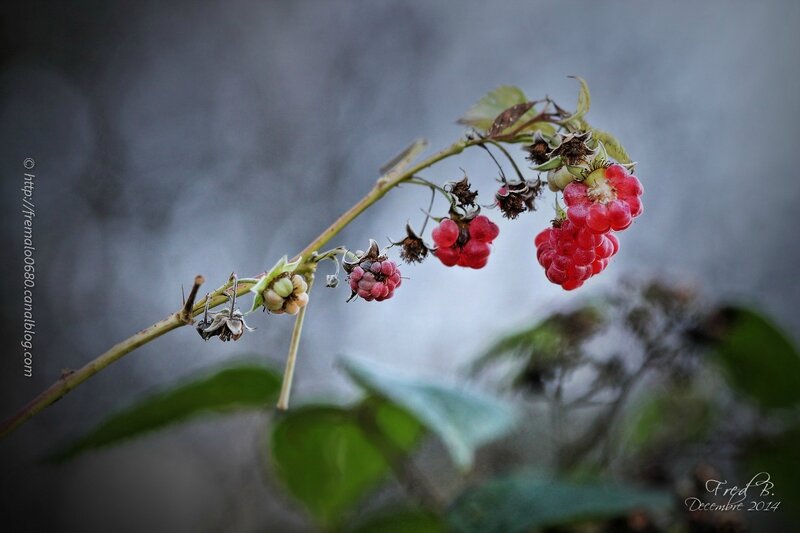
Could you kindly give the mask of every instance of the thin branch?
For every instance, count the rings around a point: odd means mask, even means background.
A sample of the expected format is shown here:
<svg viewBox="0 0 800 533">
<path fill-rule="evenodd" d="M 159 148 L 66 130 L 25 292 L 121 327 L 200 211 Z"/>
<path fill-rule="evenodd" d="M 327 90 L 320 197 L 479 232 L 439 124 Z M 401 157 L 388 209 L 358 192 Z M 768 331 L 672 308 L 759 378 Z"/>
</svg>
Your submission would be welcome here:
<svg viewBox="0 0 800 533">
<path fill-rule="evenodd" d="M 420 231 L 420 235 L 424 234 L 426 227 L 428 222 L 431 217 L 430 213 L 432 210 L 435 201 L 436 195 L 436 189 L 432 188 L 431 191 L 431 197 L 428 208 L 425 214 L 425 218 Z"/>
<path fill-rule="evenodd" d="M 103 369 L 137 348 L 174 329 L 186 325 L 179 313 L 174 313 L 168 317 L 139 332 L 114 346 L 81 368 L 71 373 L 66 373 L 48 388 L 23 407 L 20 411 L 0 425 L 0 437 L 7 435 L 48 406 Z"/>
<path fill-rule="evenodd" d="M 280 394 L 277 404 L 277 408 L 283 410 L 288 409 L 289 401 L 293 379 L 294 370 L 306 311 L 307 305 L 301 308 L 296 318 L 291 338 Z M 307 293 L 310 293 L 314 279 L 313 274 L 309 278 Z"/>
<path fill-rule="evenodd" d="M 500 173 L 501 181 L 502 179 L 503 184 L 507 184 L 507 179 L 505 175 L 504 171 L 502 167 L 491 151 L 483 144 L 478 145 L 487 152 L 498 168 Z"/>
<path fill-rule="evenodd" d="M 515 171 L 520 181 L 526 181 L 521 171 L 517 165 L 515 161 L 508 151 L 499 143 L 488 138 L 487 141 L 497 147 L 505 156 L 511 164 Z"/>
</svg>

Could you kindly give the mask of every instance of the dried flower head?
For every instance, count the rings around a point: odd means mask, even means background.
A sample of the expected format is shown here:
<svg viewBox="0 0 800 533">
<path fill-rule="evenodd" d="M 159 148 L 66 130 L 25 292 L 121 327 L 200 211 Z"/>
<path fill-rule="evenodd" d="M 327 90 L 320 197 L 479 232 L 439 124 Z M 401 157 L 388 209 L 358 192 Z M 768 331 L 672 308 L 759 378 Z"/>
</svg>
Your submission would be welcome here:
<svg viewBox="0 0 800 533">
<path fill-rule="evenodd" d="M 579 133 L 570 133 L 564 137 L 559 146 L 552 150 L 549 157 L 561 156 L 566 163 L 571 166 L 575 166 L 586 162 L 594 152 L 587 144 L 591 137 L 591 131 Z"/>
<path fill-rule="evenodd" d="M 444 188 L 458 200 L 458 204 L 463 207 L 475 206 L 475 200 L 479 192 L 472 190 L 468 179 L 465 175 L 461 181 L 449 183 Z"/>
<path fill-rule="evenodd" d="M 501 211 L 504 217 L 512 220 L 517 218 L 522 212 L 535 210 L 535 199 L 541 193 L 542 187 L 542 182 L 538 179 L 534 181 L 527 180 L 523 181 L 507 182 L 500 187 L 495 195 L 495 204 Z"/>
<path fill-rule="evenodd" d="M 248 326 L 244 320 L 242 310 L 235 308 L 236 292 L 238 285 L 238 280 L 234 276 L 234 280 L 229 297 L 231 302 L 230 308 L 226 308 L 216 313 L 209 314 L 210 294 L 206 295 L 206 304 L 203 319 L 197 323 L 196 328 L 201 337 L 205 340 L 217 336 L 224 342 L 231 340 L 236 341 L 243 335 L 245 331 L 252 331 L 255 329 Z"/>
<path fill-rule="evenodd" d="M 430 250 L 423 240 L 413 229 L 408 223 L 406 227 L 407 236 L 402 240 L 398 242 L 393 242 L 392 244 L 401 246 L 400 256 L 403 261 L 407 263 L 421 263 L 427 256 Z"/>
<path fill-rule="evenodd" d="M 542 165 L 550 159 L 550 147 L 547 141 L 540 137 L 537 137 L 532 144 L 526 147 L 529 155 L 526 158 L 537 165 Z"/>
</svg>

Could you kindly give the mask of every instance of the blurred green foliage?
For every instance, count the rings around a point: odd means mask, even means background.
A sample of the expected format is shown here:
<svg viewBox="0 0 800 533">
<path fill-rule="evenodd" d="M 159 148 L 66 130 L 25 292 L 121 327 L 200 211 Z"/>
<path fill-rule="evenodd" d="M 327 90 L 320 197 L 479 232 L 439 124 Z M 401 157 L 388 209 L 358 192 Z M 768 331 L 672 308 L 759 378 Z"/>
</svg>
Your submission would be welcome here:
<svg viewBox="0 0 800 533">
<path fill-rule="evenodd" d="M 249 409 L 262 409 L 276 401 L 280 385 L 280 377 L 275 372 L 262 367 L 249 365 L 227 368 L 149 397 L 106 420 L 86 435 L 51 455 L 49 461 L 63 461 L 90 449 L 106 446 L 173 424 L 211 413 L 223 413 Z"/>
<path fill-rule="evenodd" d="M 322 525 L 328 528 L 339 525 L 344 514 L 351 508 L 389 472 L 390 464 L 381 447 L 383 439 L 401 453 L 408 453 L 421 435 L 421 428 L 415 419 L 396 407 L 382 402 L 374 406 L 369 416 L 381 417 L 382 426 L 391 429 L 377 438 L 370 433 L 377 426 L 367 427 L 359 421 L 361 406 L 342 408 L 330 406 L 310 406 L 286 413 L 270 429 L 270 449 L 276 476 L 293 496 L 302 502 Z"/>
<path fill-rule="evenodd" d="M 502 533 L 531 531 L 546 526 L 567 524 L 618 516 L 633 510 L 646 509 L 663 509 L 671 505 L 671 496 L 665 492 L 651 491 L 604 483 L 573 483 L 556 479 L 550 479 L 534 474 L 519 474 L 490 481 L 473 489 L 469 489 L 456 500 L 448 512 L 448 521 L 456 531 L 468 533 Z"/>
<path fill-rule="evenodd" d="M 507 404 L 485 395 L 475 392 L 423 381 L 398 377 L 396 371 L 377 367 L 356 359 L 347 358 L 342 361 L 345 370 L 353 380 L 369 391 L 408 410 L 430 431 L 437 435 L 445 445 L 458 466 L 465 469 L 471 466 L 475 450 L 480 446 L 506 433 L 514 427 L 516 419 L 513 409 Z"/>
<path fill-rule="evenodd" d="M 261 459 L 268 473 L 303 507 L 322 530 L 352 532 L 583 532 L 688 532 L 747 531 L 747 522 L 738 513 L 689 513 L 681 503 L 687 497 L 713 498 L 704 487 L 707 480 L 726 478 L 743 484 L 759 471 L 770 472 L 782 509 L 800 508 L 800 453 L 800 356 L 788 337 L 757 311 L 740 306 L 708 305 L 687 288 L 656 281 L 627 285 L 602 297 L 550 315 L 494 341 L 469 369 L 477 377 L 499 364 L 512 378 L 503 380 L 517 404 L 473 389 L 409 377 L 363 359 L 341 358 L 341 368 L 363 393 L 359 400 L 346 405 L 323 404 L 302 406 L 271 416 Z M 143 400 L 116 415 L 53 456 L 61 460 L 199 416 L 271 408 L 279 387 L 279 375 L 260 366 L 239 366 L 224 369 Z M 452 461 L 450 480 L 431 479 L 417 461 L 418 450 L 425 438 L 435 438 Z M 534 451 L 539 470 L 531 470 L 531 462 L 502 451 L 508 447 Z M 404 495 L 376 499 L 391 478 Z M 763 531 L 787 526 L 790 514 L 780 511 Z M 525 431 L 532 427 L 544 428 L 547 442 Z"/>
<path fill-rule="evenodd" d="M 715 351 L 717 359 L 732 387 L 749 396 L 765 408 L 780 408 L 796 406 L 800 400 L 800 357 L 796 348 L 784 333 L 765 317 L 753 310 L 741 307 L 725 306 L 709 319 L 708 326 L 716 337 Z"/>
</svg>

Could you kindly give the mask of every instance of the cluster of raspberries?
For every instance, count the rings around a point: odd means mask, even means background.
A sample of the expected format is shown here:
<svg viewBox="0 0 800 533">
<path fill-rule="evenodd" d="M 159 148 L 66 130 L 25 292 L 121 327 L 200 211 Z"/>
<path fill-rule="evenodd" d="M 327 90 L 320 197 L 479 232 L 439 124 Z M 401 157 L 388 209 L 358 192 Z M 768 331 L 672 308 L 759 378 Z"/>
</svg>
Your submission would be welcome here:
<svg viewBox="0 0 800 533">
<path fill-rule="evenodd" d="M 580 181 L 568 181 L 556 189 L 562 188 L 566 210 L 559 210 L 559 215 L 550 228 L 545 229 L 536 236 L 537 259 L 544 269 L 548 280 L 566 290 L 576 289 L 591 277 L 602 272 L 620 248 L 616 233 L 628 228 L 642 212 L 642 184 L 620 164 L 594 168 Z M 474 205 L 474 195 L 465 179 L 450 188 L 464 214 L 454 208 L 431 232 L 435 248 L 430 248 L 408 227 L 408 236 L 402 241 L 403 249 L 401 255 L 409 262 L 420 262 L 429 251 L 444 265 L 480 269 L 487 265 L 493 242 L 499 235 L 499 228 Z M 353 298 L 360 297 L 367 301 L 381 301 L 392 297 L 401 280 L 396 264 L 379 251 L 376 241 L 372 241 L 368 252 L 357 252 L 344 263 Z M 520 182 L 515 185 L 504 183 L 495 196 L 496 204 L 508 218 L 515 218 L 520 212 L 533 209 L 532 202 L 541 187 L 539 182 Z"/>
<path fill-rule="evenodd" d="M 457 266 L 479 269 L 487 265 L 491 249 L 491 244 L 499 234 L 499 227 L 487 217 L 483 215 L 477 215 L 470 219 L 464 218 L 460 219 L 444 218 L 432 232 L 432 238 L 436 246 L 434 255 L 447 267 Z"/>
<path fill-rule="evenodd" d="M 630 226 L 634 218 L 642 213 L 641 195 L 643 191 L 640 181 L 619 164 L 593 170 L 584 181 L 570 183 L 563 189 L 564 199 L 567 206 L 565 218 L 554 221 L 553 226 L 544 230 L 535 237 L 538 261 L 544 268 L 548 279 L 566 290 L 572 290 L 579 287 L 592 276 L 605 269 L 611 258 L 619 249 L 619 242 L 614 232 L 622 231 Z"/>
</svg>

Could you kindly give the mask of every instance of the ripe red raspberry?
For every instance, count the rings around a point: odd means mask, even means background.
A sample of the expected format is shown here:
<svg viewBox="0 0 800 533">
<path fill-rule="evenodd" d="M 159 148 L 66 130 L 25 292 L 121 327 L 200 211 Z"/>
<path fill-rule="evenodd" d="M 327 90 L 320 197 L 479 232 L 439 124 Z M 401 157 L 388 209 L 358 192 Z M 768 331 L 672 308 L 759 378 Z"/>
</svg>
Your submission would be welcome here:
<svg viewBox="0 0 800 533">
<path fill-rule="evenodd" d="M 483 215 L 478 215 L 469 223 L 469 232 L 472 239 L 486 243 L 491 243 L 499 234 L 499 227 L 487 217 Z"/>
<path fill-rule="evenodd" d="M 615 164 L 605 168 L 596 169 L 582 182 L 572 182 L 564 188 L 564 199 L 567 206 L 567 217 L 576 226 L 589 228 L 593 233 L 602 234 L 610 230 L 621 231 L 629 227 L 633 219 L 642 213 L 641 195 L 643 191 L 641 183 L 622 166 Z"/>
<path fill-rule="evenodd" d="M 537 235 L 534 241 L 537 249 L 537 259 L 544 268 L 548 279 L 566 290 L 576 289 L 592 276 L 606 268 L 611 257 L 618 248 L 618 242 L 613 234 L 595 235 L 589 228 L 577 226 L 569 220 L 563 220 L 544 230 Z"/>
<path fill-rule="evenodd" d="M 458 225 L 452 220 L 448 218 L 444 218 L 440 223 L 432 232 L 432 238 L 436 246 L 442 248 L 446 248 L 451 246 L 455 243 L 459 236 L 460 231 Z"/>
<path fill-rule="evenodd" d="M 456 265 L 469 268 L 480 269 L 487 265 L 491 249 L 490 245 L 499 233 L 499 227 L 483 214 L 470 219 L 455 220 L 448 218 L 443 219 L 437 228 L 433 229 L 432 236 L 437 248 L 433 253 L 445 266 L 451 267 Z"/>
</svg>

